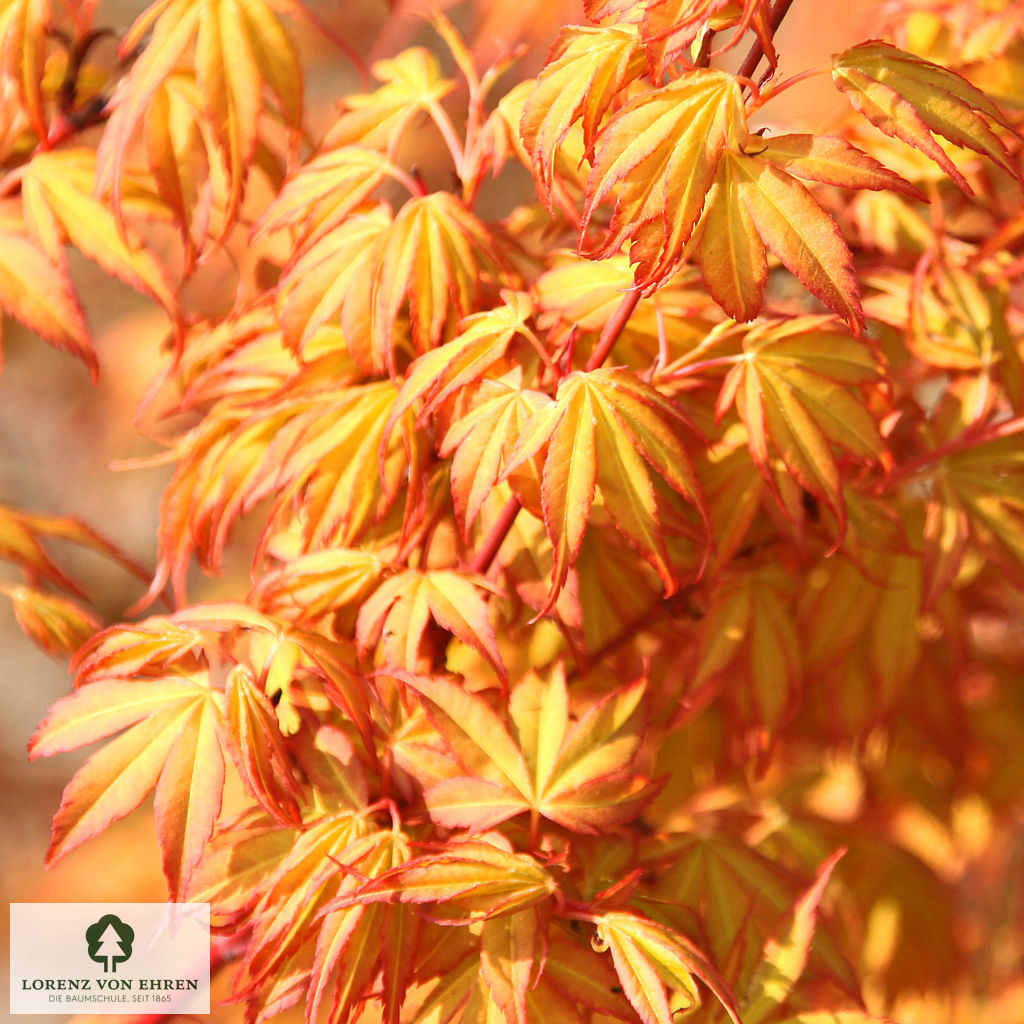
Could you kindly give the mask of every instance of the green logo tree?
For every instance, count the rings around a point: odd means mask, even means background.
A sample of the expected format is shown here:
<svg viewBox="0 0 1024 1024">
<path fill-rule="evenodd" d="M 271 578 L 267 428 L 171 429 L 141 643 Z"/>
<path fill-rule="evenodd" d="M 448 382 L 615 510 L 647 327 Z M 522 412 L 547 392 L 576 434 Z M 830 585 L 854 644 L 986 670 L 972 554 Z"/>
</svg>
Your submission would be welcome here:
<svg viewBox="0 0 1024 1024">
<path fill-rule="evenodd" d="M 134 931 L 129 925 L 113 914 L 106 914 L 87 929 L 85 935 L 88 945 L 88 953 L 91 960 L 104 964 L 104 973 L 111 972 L 116 973 L 117 964 L 127 961 L 131 957 Z"/>
</svg>

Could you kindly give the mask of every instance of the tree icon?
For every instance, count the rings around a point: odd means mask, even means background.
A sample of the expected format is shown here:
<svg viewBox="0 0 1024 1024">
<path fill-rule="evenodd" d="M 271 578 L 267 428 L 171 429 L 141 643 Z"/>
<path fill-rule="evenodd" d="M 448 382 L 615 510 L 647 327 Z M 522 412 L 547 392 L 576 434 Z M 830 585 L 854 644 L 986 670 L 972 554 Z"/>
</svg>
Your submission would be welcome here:
<svg viewBox="0 0 1024 1024">
<path fill-rule="evenodd" d="M 88 945 L 88 955 L 93 961 L 104 964 L 104 973 L 111 972 L 116 973 L 116 965 L 129 959 L 132 953 L 132 945 L 134 938 L 134 930 L 114 914 L 107 914 L 87 929 L 85 935 Z"/>
</svg>

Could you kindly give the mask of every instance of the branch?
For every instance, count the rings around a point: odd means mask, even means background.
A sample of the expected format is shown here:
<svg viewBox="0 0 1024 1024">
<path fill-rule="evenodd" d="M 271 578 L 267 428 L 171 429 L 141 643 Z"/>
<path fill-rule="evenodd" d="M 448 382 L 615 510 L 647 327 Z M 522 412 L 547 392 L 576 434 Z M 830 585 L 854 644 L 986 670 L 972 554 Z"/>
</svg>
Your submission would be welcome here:
<svg viewBox="0 0 1024 1024">
<path fill-rule="evenodd" d="M 512 497 L 500 514 L 469 566 L 469 571 L 474 573 L 485 574 L 493 562 L 501 546 L 512 527 L 521 507 L 518 498 Z"/>
<path fill-rule="evenodd" d="M 612 316 L 606 323 L 595 347 L 585 366 L 587 373 L 601 366 L 608 356 L 636 308 L 641 298 L 641 291 L 635 287 L 625 293 L 622 301 Z"/>
<path fill-rule="evenodd" d="M 753 80 L 753 76 L 764 55 L 763 41 L 758 36 L 737 73 L 737 77 Z M 795 0 L 777 0 L 769 16 L 769 31 L 773 38 Z"/>
</svg>

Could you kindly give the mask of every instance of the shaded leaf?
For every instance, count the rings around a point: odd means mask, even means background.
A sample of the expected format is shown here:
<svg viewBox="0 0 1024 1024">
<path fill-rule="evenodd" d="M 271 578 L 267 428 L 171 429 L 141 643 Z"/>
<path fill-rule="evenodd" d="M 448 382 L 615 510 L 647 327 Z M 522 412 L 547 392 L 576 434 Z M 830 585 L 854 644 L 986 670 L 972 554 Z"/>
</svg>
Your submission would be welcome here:
<svg viewBox="0 0 1024 1024">
<path fill-rule="evenodd" d="M 361 605 L 356 628 L 357 641 L 364 652 L 383 635 L 383 648 L 386 666 L 401 667 L 412 673 L 417 671 L 425 632 L 430 619 L 478 651 L 504 680 L 507 676 L 481 589 L 494 590 L 482 577 L 470 577 L 448 570 L 407 570 L 382 583 Z"/>
<path fill-rule="evenodd" d="M 740 705 L 740 717 L 757 732 L 754 748 L 766 752 L 796 709 L 802 686 L 801 646 L 792 613 L 789 581 L 785 575 L 771 566 L 742 573 L 723 575 L 701 621 L 688 686 L 695 699 L 706 687 L 716 691 L 724 687 L 732 700 Z"/>
</svg>

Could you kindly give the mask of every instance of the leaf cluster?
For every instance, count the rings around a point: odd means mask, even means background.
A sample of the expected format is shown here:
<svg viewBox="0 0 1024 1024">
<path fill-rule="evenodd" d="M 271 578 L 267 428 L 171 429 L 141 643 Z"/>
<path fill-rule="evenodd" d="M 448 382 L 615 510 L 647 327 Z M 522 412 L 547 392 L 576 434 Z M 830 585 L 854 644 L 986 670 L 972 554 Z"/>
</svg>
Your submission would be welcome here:
<svg viewBox="0 0 1024 1024">
<path fill-rule="evenodd" d="M 1024 788 L 1017 621 L 1024 582 L 1021 341 L 1022 187 L 1019 90 L 991 94 L 977 59 L 956 60 L 951 39 L 990 41 L 1002 76 L 1020 80 L 1024 43 L 1009 5 L 906 4 L 886 32 L 786 80 L 775 37 L 789 0 L 587 0 L 587 24 L 563 27 L 536 77 L 498 88 L 514 59 L 483 68 L 450 21 L 435 12 L 430 29 L 443 45 L 412 45 L 371 65 L 364 89 L 342 98 L 320 142 L 306 137 L 302 101 L 309 32 L 334 33 L 298 0 L 156 0 L 119 39 L 116 69 L 95 61 L 94 3 L 0 0 L 5 79 L 0 306 L 34 333 L 99 369 L 68 250 L 152 298 L 167 317 L 166 359 L 138 414 L 173 468 L 159 511 L 157 565 L 140 605 L 108 625 L 54 592 L 83 597 L 45 549 L 49 537 L 115 550 L 78 523 L 0 511 L 0 552 L 26 579 L 5 589 L 30 633 L 73 659 L 74 691 L 56 703 L 29 745 L 33 758 L 101 743 L 68 784 L 54 823 L 51 863 L 151 799 L 170 897 L 208 902 L 231 962 L 232 992 L 253 1024 L 301 1003 L 308 1021 L 412 1024 L 583 1022 L 814 1024 L 883 1021 L 918 992 L 977 991 L 987 954 L 956 898 L 997 878 Z M 830 131 L 770 131 L 779 98 L 804 75 L 831 75 L 838 107 Z M 205 581 L 241 550 L 251 572 L 214 596 Z M 195 299 L 186 286 L 223 262 L 226 282 Z M 750 46 L 736 73 L 722 54 Z M 516 193 L 517 164 L 536 191 Z M 1001 949 L 1022 954 L 1010 924 Z"/>
</svg>

